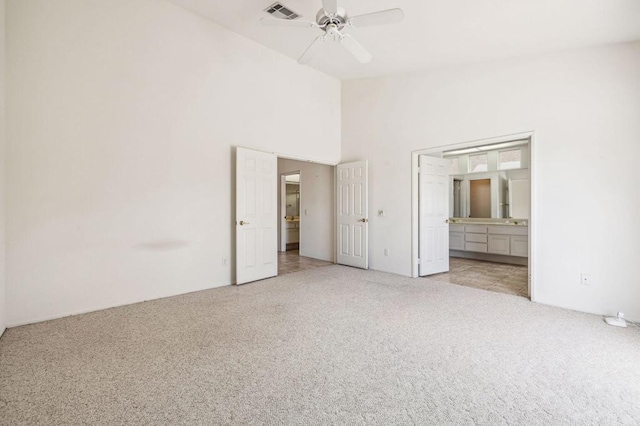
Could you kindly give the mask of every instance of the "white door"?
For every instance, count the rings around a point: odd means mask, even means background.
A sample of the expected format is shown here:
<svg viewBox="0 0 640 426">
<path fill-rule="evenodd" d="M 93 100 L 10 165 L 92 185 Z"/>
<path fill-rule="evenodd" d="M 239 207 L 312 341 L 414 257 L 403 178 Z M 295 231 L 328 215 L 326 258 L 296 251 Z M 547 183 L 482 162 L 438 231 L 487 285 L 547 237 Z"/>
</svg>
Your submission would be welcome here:
<svg viewBox="0 0 640 426">
<path fill-rule="evenodd" d="M 449 271 L 449 238 L 448 211 L 449 201 L 447 160 L 420 154 L 419 159 L 419 254 L 420 261 L 419 268 L 419 275 L 423 276 Z"/>
<path fill-rule="evenodd" d="M 277 270 L 277 157 L 271 154 L 238 147 L 236 153 L 236 283 L 241 284 L 266 278 L 276 276 Z"/>
<path fill-rule="evenodd" d="M 364 269 L 368 269 L 368 173 L 367 160 L 337 165 L 337 186 L 336 190 L 337 198 L 337 263 Z"/>
</svg>

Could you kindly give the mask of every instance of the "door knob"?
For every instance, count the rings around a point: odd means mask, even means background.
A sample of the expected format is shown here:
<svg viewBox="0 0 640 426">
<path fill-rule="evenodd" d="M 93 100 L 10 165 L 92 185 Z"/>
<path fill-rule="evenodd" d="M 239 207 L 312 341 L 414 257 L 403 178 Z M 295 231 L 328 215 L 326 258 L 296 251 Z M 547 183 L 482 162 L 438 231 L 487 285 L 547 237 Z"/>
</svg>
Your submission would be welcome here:
<svg viewBox="0 0 640 426">
<path fill-rule="evenodd" d="M 249 223 L 250 222 L 246 222 L 241 220 L 239 223 L 241 226 L 244 225 L 248 225 Z"/>
<path fill-rule="evenodd" d="M 446 225 L 447 224 L 451 222 L 447 219 L 448 220 L 445 220 Z"/>
<path fill-rule="evenodd" d="M 358 222 L 362 222 L 364 223 L 368 222 L 368 219 L 364 218 L 360 219 L 359 218 Z"/>
</svg>

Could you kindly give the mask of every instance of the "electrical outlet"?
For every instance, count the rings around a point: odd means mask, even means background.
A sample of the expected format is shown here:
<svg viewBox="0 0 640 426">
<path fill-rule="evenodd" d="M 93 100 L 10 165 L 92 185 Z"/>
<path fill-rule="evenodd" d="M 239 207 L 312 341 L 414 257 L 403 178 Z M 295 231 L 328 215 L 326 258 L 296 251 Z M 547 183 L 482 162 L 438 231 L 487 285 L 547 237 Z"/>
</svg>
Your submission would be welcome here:
<svg viewBox="0 0 640 426">
<path fill-rule="evenodd" d="M 228 261 L 227 257 L 223 257 L 222 260 L 222 266 L 224 267 L 228 266 Z"/>
<path fill-rule="evenodd" d="M 589 274 L 585 273 L 581 273 L 580 277 L 581 279 L 581 284 L 584 285 L 591 285 L 591 278 Z"/>
<path fill-rule="evenodd" d="M 384 250 L 384 254 L 385 256 L 389 256 L 390 251 L 388 250 L 390 249 L 385 248 Z"/>
</svg>

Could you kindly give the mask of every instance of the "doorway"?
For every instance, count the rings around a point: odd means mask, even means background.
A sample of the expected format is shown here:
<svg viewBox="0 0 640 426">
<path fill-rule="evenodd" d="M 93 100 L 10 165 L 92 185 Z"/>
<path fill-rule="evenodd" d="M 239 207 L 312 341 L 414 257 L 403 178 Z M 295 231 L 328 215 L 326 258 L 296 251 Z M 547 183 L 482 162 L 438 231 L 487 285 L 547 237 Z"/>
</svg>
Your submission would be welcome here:
<svg viewBox="0 0 640 426">
<path fill-rule="evenodd" d="M 533 132 L 412 152 L 413 176 L 412 205 L 413 240 L 413 262 L 412 273 L 414 277 L 428 275 L 438 280 L 493 291 L 527 297 L 535 301 L 534 261 L 535 215 L 532 186 L 535 176 L 535 163 L 532 158 L 534 141 Z M 446 196 L 442 197 L 442 191 L 433 191 L 438 177 L 435 169 L 448 180 Z M 435 215 L 437 205 L 442 203 L 441 197 L 449 207 L 447 213 Z M 422 167 L 433 163 L 436 167 Z"/>
<path fill-rule="evenodd" d="M 280 275 L 312 269 L 332 264 L 334 260 L 334 221 L 333 217 L 334 201 L 333 191 L 335 167 L 326 165 L 283 158 L 278 158 L 279 189 L 278 226 L 278 274 Z"/>
<path fill-rule="evenodd" d="M 236 285 L 252 282 L 297 270 L 305 270 L 336 263 L 367 269 L 368 265 L 368 221 L 367 212 L 368 164 L 366 160 L 340 164 L 327 164 L 308 159 L 298 159 L 269 152 L 237 147 L 236 152 L 235 206 L 236 250 Z M 290 176 L 289 181 L 297 180 L 298 190 L 291 189 L 287 203 L 287 175 L 298 175 L 297 179 Z M 288 214 L 287 205 L 291 210 Z"/>
</svg>

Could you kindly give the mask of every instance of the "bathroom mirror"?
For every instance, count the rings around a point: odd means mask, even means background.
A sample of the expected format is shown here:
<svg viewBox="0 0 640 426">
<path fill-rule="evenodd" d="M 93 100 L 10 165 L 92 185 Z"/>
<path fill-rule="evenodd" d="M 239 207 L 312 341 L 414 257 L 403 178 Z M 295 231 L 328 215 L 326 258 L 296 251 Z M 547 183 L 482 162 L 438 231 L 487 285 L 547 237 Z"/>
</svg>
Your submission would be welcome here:
<svg viewBox="0 0 640 426">
<path fill-rule="evenodd" d="M 530 215 L 531 188 L 529 167 L 530 149 L 528 139 L 518 139 L 511 141 L 465 147 L 444 151 L 441 157 L 447 161 L 449 184 L 449 214 L 451 218 L 498 219 L 528 219 Z"/>
<path fill-rule="evenodd" d="M 507 180 L 504 172 L 487 172 L 485 173 L 479 173 L 450 176 L 450 182 L 449 186 L 450 194 L 450 217 L 455 218 L 507 218 L 508 213 L 507 208 Z"/>
<path fill-rule="evenodd" d="M 287 180 L 286 185 L 286 216 L 296 217 L 300 217 L 300 187 L 299 182 L 292 182 Z"/>
<path fill-rule="evenodd" d="M 509 179 L 508 184 L 508 217 L 511 218 L 528 219 L 530 215 L 530 184 L 529 179 L 522 178 L 520 179 Z"/>
<path fill-rule="evenodd" d="M 474 218 L 492 218 L 491 199 L 491 179 L 475 179 L 469 181 L 469 217 Z"/>
</svg>

